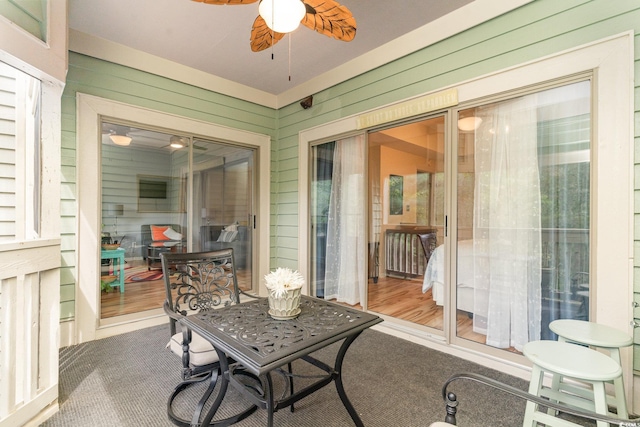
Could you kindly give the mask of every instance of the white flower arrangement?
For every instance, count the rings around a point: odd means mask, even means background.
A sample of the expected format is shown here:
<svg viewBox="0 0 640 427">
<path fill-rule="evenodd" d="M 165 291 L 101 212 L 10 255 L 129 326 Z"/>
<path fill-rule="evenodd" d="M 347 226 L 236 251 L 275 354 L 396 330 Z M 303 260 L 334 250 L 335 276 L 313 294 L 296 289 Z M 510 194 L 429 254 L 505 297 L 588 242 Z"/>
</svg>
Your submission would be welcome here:
<svg viewBox="0 0 640 427">
<path fill-rule="evenodd" d="M 291 269 L 280 267 L 264 276 L 266 286 L 270 293 L 275 298 L 279 298 L 285 295 L 288 290 L 298 289 L 303 287 L 305 283 L 303 276 L 297 271 L 292 271 Z"/>
</svg>

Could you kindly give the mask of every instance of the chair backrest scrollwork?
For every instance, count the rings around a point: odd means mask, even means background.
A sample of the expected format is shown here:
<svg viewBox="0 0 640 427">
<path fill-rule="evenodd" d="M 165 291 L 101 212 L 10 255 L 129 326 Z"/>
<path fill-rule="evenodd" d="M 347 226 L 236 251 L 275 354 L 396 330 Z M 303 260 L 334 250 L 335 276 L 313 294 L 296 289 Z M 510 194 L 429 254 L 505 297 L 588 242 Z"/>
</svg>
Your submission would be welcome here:
<svg viewBox="0 0 640 427">
<path fill-rule="evenodd" d="M 176 317 L 185 316 L 190 312 L 212 309 L 220 305 L 227 305 L 239 302 L 239 291 L 232 248 L 217 251 L 184 253 L 176 253 L 166 252 L 161 254 L 162 269 L 166 292 L 165 310 L 169 310 L 178 316 L 170 317 L 171 335 L 175 333 Z"/>
</svg>

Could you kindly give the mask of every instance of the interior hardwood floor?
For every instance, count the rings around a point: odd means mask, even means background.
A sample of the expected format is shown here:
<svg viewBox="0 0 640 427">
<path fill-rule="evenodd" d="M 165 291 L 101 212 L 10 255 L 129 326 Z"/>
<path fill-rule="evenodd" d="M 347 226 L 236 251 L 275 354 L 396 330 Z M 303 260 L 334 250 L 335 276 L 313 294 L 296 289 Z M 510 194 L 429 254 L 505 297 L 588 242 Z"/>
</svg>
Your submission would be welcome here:
<svg viewBox="0 0 640 427">
<path fill-rule="evenodd" d="M 441 330 L 443 329 L 443 307 L 436 305 L 432 298 L 431 290 L 422 293 L 423 278 L 420 276 L 416 278 L 399 278 L 391 277 L 379 278 L 377 283 L 373 283 L 373 279 L 369 279 L 368 288 L 368 307 L 370 311 Z M 456 314 L 456 333 L 458 337 L 486 345 L 486 336 L 473 331 L 473 320 L 469 313 L 458 310 Z M 507 351 L 520 354 L 515 348 L 511 347 Z"/>
<path fill-rule="evenodd" d="M 161 308 L 165 300 L 165 283 L 163 278 L 157 280 L 125 283 L 125 292 L 121 293 L 118 288 L 114 288 L 109 292 L 101 291 L 101 318 L 107 318 Z M 126 277 L 133 271 L 147 271 L 145 260 L 135 260 L 127 259 L 127 266 L 125 272 Z M 237 270 L 237 276 L 238 284 L 241 289 L 246 290 L 250 289 L 249 270 Z"/>
<path fill-rule="evenodd" d="M 412 279 L 389 277 L 379 278 L 377 283 L 373 283 L 373 279 L 369 279 L 368 290 L 368 307 L 370 311 L 390 316 L 440 330 L 443 330 L 443 307 L 436 304 L 432 298 L 431 289 L 422 294 L 422 276 Z M 458 311 L 457 316 L 457 333 L 459 337 L 481 343 L 485 343 L 486 336 L 473 332 L 473 320 L 466 312 Z"/>
<path fill-rule="evenodd" d="M 125 292 L 121 293 L 118 287 L 109 292 L 101 291 L 101 318 L 107 318 L 134 313 L 145 311 L 153 309 L 162 308 L 165 298 L 165 288 L 163 280 L 148 281 L 129 283 L 125 283 Z"/>
<path fill-rule="evenodd" d="M 435 304 L 429 291 L 423 294 L 421 289 L 422 283 L 421 277 L 414 279 L 407 279 L 388 277 L 379 279 L 374 285 L 372 278 L 369 280 L 368 293 L 368 307 L 370 311 L 441 330 L 443 326 L 443 308 Z M 119 292 L 118 287 L 110 292 L 101 292 L 101 318 L 107 318 L 155 309 L 162 308 L 165 298 L 165 288 L 164 279 L 157 280 L 126 283 L 124 293 Z M 458 312 L 457 332 L 460 337 L 481 343 L 485 343 L 485 335 L 472 332 L 472 319 L 464 312 Z M 127 260 L 127 268 L 124 275 L 129 275 L 132 270 L 146 271 L 146 263 L 142 260 Z M 249 272 L 245 270 L 239 270 L 237 274 L 239 284 L 242 289 L 249 289 Z M 357 308 L 362 308 L 359 304 Z"/>
</svg>

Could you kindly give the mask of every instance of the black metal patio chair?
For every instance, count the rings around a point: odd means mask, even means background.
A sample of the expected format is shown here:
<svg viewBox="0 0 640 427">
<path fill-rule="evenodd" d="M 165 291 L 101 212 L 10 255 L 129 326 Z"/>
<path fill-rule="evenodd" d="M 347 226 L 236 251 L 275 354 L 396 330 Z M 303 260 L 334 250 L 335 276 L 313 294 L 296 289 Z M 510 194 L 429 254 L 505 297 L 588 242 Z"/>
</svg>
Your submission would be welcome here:
<svg viewBox="0 0 640 427">
<path fill-rule="evenodd" d="M 182 325 L 179 331 L 176 326 L 182 317 L 203 310 L 212 310 L 216 307 L 239 303 L 241 294 L 251 297 L 240 290 L 236 274 L 233 249 L 226 249 L 217 251 L 184 253 L 163 252 L 160 256 L 166 291 L 164 310 L 169 317 L 171 336 L 167 346 L 182 359 L 182 381 L 174 390 L 169 399 L 168 406 L 168 414 L 171 421 L 180 426 L 199 425 L 200 414 L 206 402 L 214 391 L 220 367 L 218 353 L 207 340 Z M 210 384 L 198 405 L 191 421 L 183 420 L 173 412 L 172 403 L 181 392 L 191 385 L 208 380 Z M 251 406 L 232 418 L 236 421 L 242 420 L 258 408 Z"/>
</svg>

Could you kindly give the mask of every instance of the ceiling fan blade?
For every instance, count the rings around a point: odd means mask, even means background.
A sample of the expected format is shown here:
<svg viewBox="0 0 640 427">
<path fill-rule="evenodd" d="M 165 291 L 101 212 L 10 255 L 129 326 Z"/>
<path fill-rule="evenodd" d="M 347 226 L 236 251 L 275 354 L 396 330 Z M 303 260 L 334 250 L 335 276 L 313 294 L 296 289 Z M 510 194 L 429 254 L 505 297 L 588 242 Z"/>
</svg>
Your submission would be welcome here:
<svg viewBox="0 0 640 427">
<path fill-rule="evenodd" d="M 259 0 L 193 0 L 191 1 L 201 2 L 206 4 L 221 5 L 230 5 L 249 4 L 257 2 Z"/>
<path fill-rule="evenodd" d="M 266 21 L 259 15 L 253 23 L 250 42 L 252 51 L 257 52 L 264 50 L 275 44 L 284 37 L 283 33 L 274 32 L 266 25 Z"/>
<path fill-rule="evenodd" d="M 356 34 L 356 22 L 350 10 L 345 6 L 341 5 L 334 0 L 305 0 L 302 2 L 306 5 L 307 12 L 301 23 L 307 27 L 315 31 L 330 37 L 343 41 L 349 41 L 353 40 Z"/>
</svg>

